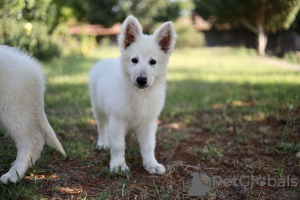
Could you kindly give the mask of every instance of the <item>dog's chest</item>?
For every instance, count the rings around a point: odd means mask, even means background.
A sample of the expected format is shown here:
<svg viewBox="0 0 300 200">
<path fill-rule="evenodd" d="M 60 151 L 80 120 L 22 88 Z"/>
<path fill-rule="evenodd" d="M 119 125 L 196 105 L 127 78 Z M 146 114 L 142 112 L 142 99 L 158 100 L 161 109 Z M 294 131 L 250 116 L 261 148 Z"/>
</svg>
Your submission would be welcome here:
<svg viewBox="0 0 300 200">
<path fill-rule="evenodd" d="M 164 95 L 160 92 L 153 93 L 149 93 L 143 92 L 144 93 L 132 94 L 124 99 L 122 107 L 122 113 L 127 120 L 133 122 L 138 122 L 147 120 L 157 118 L 163 107 L 164 101 Z"/>
<path fill-rule="evenodd" d="M 160 105 L 157 104 L 159 103 L 154 100 L 156 99 L 152 97 L 154 96 L 146 95 L 136 95 L 129 97 L 127 101 L 124 105 L 124 108 L 128 110 L 127 113 L 128 111 L 131 115 L 131 117 L 133 117 L 137 119 L 144 118 L 152 115 L 157 112 L 158 108 Z"/>
</svg>

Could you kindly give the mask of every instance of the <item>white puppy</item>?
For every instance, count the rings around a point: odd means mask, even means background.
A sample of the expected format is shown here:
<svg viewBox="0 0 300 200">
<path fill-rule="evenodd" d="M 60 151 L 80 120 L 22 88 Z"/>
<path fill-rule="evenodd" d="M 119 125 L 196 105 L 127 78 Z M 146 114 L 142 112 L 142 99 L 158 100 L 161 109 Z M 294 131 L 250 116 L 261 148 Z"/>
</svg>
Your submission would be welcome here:
<svg viewBox="0 0 300 200">
<path fill-rule="evenodd" d="M 9 182 L 14 183 L 18 181 L 18 178 L 22 178 L 27 169 L 39 158 L 45 142 L 59 151 L 65 156 L 65 153 L 53 130 L 49 124 L 44 111 L 44 101 L 43 97 L 44 89 L 44 77 L 40 66 L 36 60 L 14 48 L 0 45 L 0 121 L 2 126 L 7 130 L 7 134 L 10 135 L 15 142 L 18 150 L 16 159 L 9 171 L 5 174 L 1 176 L 0 181 L 5 184 Z"/>
<path fill-rule="evenodd" d="M 157 119 L 164 105 L 165 97 L 165 82 L 169 57 L 174 49 L 176 36 L 175 30 L 172 22 L 167 22 L 162 25 L 151 36 L 142 34 L 142 27 L 136 18 L 132 16 L 128 16 L 121 27 L 121 32 L 118 39 L 121 56 L 119 59 L 108 59 L 100 61 L 96 64 L 90 72 L 89 86 L 92 106 L 98 129 L 98 140 L 97 144 L 98 148 L 110 148 L 111 159 L 110 164 L 110 170 L 114 171 L 121 169 L 122 171 L 129 170 L 125 161 L 125 134 L 129 131 L 133 131 L 137 133 L 144 165 L 145 169 L 151 174 L 163 174 L 165 171 L 165 167 L 157 162 L 154 151 L 156 141 L 155 137 L 157 128 Z"/>
</svg>

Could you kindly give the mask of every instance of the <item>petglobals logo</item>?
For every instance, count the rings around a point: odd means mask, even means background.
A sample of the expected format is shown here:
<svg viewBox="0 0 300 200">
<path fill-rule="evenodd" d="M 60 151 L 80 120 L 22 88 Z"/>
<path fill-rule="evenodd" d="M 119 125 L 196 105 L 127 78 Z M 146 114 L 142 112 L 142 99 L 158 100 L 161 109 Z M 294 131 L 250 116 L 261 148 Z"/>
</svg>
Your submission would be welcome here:
<svg viewBox="0 0 300 200">
<path fill-rule="evenodd" d="M 212 185 L 215 186 L 218 184 L 221 184 L 226 187 L 235 186 L 251 187 L 256 185 L 261 187 L 265 186 L 274 187 L 287 187 L 285 186 L 292 187 L 298 187 L 297 178 L 290 178 L 290 175 L 284 178 L 279 178 L 277 179 L 272 177 L 268 174 L 267 176 L 242 175 L 239 177 L 225 178 L 223 179 L 222 177 L 218 176 L 213 176 L 211 179 Z"/>
<path fill-rule="evenodd" d="M 205 173 L 200 174 L 196 172 L 189 174 L 192 178 L 183 177 L 181 180 L 183 188 L 184 193 L 189 196 L 205 196 L 210 190 L 212 186 L 220 186 L 230 187 L 234 186 L 251 187 L 255 186 L 260 187 L 298 187 L 298 178 L 291 178 L 289 174 L 287 177 L 277 178 L 271 177 L 269 174 L 265 176 L 244 175 L 229 177 L 231 178 L 223 178 L 220 176 L 216 176 L 208 177 Z"/>
<path fill-rule="evenodd" d="M 209 191 L 209 187 L 204 185 L 202 180 L 200 178 L 199 174 L 195 172 L 191 174 L 193 177 L 192 182 L 192 186 L 189 188 L 188 193 L 189 196 L 205 196 Z"/>
</svg>

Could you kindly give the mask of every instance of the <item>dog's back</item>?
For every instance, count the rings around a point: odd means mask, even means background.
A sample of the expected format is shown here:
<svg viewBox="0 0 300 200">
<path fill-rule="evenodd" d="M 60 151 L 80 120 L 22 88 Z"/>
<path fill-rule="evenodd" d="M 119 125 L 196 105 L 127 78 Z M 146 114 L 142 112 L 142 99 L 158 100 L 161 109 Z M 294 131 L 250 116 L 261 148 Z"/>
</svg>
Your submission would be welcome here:
<svg viewBox="0 0 300 200">
<path fill-rule="evenodd" d="M 31 58 L 27 55 L 21 52 L 18 49 L 2 45 L 0 45 L 0 90 L 1 96 L 0 102 L 4 102 L 3 97 L 7 98 L 6 101 L 8 101 L 12 94 L 18 93 L 19 95 L 26 94 L 32 94 L 33 90 L 27 90 L 36 86 L 40 87 L 39 90 L 44 91 L 44 80 L 42 71 L 37 61 Z"/>
</svg>

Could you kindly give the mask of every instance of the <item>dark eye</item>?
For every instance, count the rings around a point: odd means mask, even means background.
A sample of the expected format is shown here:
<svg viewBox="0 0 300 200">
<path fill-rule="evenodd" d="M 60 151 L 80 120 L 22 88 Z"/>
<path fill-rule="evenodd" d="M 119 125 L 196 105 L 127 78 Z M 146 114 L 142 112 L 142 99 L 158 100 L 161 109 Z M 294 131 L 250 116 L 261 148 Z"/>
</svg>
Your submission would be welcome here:
<svg viewBox="0 0 300 200">
<path fill-rule="evenodd" d="M 138 64 L 136 63 L 138 63 L 138 59 L 137 58 L 133 58 L 131 59 L 132 63 Z"/>
<path fill-rule="evenodd" d="M 155 65 L 156 64 L 156 60 L 152 59 L 149 61 L 150 65 Z"/>
</svg>

